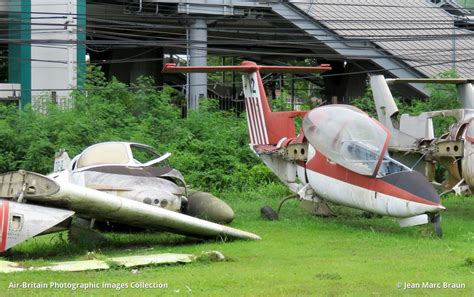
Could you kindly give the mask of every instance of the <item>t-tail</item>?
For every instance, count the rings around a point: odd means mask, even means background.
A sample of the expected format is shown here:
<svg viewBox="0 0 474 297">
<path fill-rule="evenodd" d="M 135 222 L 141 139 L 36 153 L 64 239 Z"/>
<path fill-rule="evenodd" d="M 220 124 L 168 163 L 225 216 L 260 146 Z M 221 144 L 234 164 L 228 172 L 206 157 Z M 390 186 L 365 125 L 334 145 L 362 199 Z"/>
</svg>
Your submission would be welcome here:
<svg viewBox="0 0 474 297">
<path fill-rule="evenodd" d="M 250 144 L 254 145 L 261 144 L 270 144 L 275 145 L 279 143 L 282 139 L 295 137 L 295 127 L 293 122 L 294 118 L 305 113 L 303 112 L 292 111 L 288 112 L 272 112 L 268 102 L 261 75 L 261 73 L 298 73 L 321 72 L 330 71 L 331 67 L 327 64 L 314 67 L 286 66 L 264 66 L 248 61 L 244 61 L 240 66 L 178 66 L 175 64 L 166 64 L 163 69 L 162 73 L 196 73 L 203 72 L 207 73 L 224 71 L 243 72 L 242 78 L 249 134 L 250 140 Z"/>
</svg>

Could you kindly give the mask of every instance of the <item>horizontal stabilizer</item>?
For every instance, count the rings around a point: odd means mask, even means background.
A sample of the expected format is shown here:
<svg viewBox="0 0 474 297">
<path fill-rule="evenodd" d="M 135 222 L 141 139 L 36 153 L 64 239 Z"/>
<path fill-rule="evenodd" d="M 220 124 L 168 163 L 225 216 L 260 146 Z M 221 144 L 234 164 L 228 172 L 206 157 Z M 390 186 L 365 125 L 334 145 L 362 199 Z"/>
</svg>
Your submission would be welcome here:
<svg viewBox="0 0 474 297">
<path fill-rule="evenodd" d="M 322 64 L 319 66 L 314 67 L 292 66 L 267 66 L 257 65 L 255 62 L 245 61 L 240 64 L 242 65 L 234 66 L 178 66 L 172 63 L 165 64 L 165 65 L 162 71 L 164 73 L 209 73 L 225 71 L 236 72 L 245 72 L 249 73 L 258 71 L 261 73 L 305 73 L 324 72 L 329 71 L 332 69 L 329 64 Z"/>
</svg>

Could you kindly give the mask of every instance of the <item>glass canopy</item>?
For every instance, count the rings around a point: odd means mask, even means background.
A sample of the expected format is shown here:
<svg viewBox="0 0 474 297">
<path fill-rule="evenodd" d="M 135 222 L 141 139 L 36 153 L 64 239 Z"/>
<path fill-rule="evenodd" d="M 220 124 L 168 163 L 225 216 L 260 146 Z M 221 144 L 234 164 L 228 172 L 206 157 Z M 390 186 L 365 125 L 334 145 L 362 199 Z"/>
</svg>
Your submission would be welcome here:
<svg viewBox="0 0 474 297">
<path fill-rule="evenodd" d="M 107 143 L 102 143 L 92 146 L 85 151 L 81 156 L 77 163 L 77 167 L 80 168 L 96 165 L 109 164 L 125 164 L 129 163 L 129 157 L 126 144 L 118 142 L 105 142 Z"/>
<path fill-rule="evenodd" d="M 303 130 L 306 137 L 311 144 L 321 153 L 332 161 L 350 170 L 360 174 L 372 176 L 376 173 L 377 166 L 384 157 L 386 150 L 385 144 L 391 135 L 376 121 L 360 110 L 352 106 L 344 105 L 329 105 L 313 109 L 307 114 L 303 121 Z"/>
</svg>

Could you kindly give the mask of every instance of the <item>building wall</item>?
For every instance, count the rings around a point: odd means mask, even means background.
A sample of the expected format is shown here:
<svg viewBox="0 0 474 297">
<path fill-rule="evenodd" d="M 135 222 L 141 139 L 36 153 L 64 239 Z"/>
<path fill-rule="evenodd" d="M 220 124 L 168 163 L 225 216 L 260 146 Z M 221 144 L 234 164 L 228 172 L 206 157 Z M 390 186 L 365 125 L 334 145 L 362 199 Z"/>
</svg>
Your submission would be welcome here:
<svg viewBox="0 0 474 297">
<path fill-rule="evenodd" d="M 72 89 L 76 89 L 78 82 L 85 74 L 85 46 L 83 42 L 85 38 L 85 11 L 86 5 L 85 0 L 24 0 L 18 1 L 10 0 L 9 5 L 10 24 L 9 67 L 9 83 L 21 83 L 21 103 L 23 107 L 30 103 L 34 105 L 44 96 L 51 96 L 52 92 L 56 92 L 57 100 L 68 100 Z"/>
</svg>

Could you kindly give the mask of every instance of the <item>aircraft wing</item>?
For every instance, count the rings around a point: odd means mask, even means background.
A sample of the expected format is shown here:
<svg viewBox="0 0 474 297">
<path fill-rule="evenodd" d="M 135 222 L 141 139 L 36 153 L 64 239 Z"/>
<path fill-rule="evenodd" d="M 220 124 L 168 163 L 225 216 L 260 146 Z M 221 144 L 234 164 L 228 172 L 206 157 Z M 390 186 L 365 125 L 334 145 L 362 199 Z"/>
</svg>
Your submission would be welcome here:
<svg viewBox="0 0 474 297">
<path fill-rule="evenodd" d="M 211 238 L 224 237 L 259 240 L 261 238 L 254 234 L 168 210 L 114 195 L 62 181 L 56 180 L 33 172 L 20 171 L 0 174 L 0 197 L 14 199 L 21 195 L 29 202 L 70 210 L 84 216 L 127 224 L 133 226 L 151 229 L 164 230 L 175 233 L 201 238 Z"/>
</svg>

